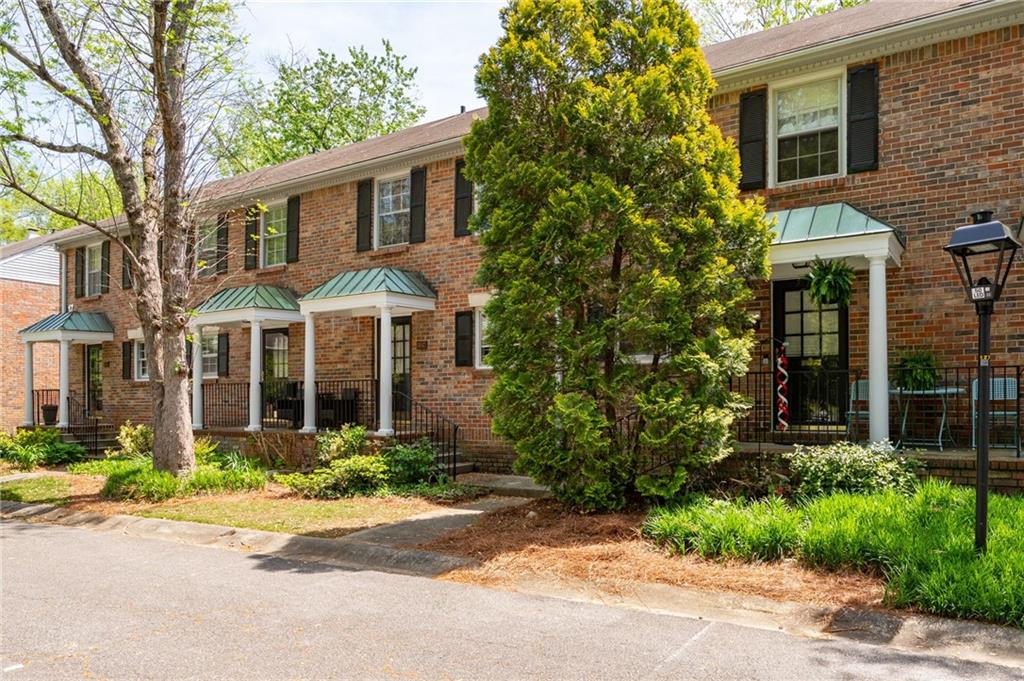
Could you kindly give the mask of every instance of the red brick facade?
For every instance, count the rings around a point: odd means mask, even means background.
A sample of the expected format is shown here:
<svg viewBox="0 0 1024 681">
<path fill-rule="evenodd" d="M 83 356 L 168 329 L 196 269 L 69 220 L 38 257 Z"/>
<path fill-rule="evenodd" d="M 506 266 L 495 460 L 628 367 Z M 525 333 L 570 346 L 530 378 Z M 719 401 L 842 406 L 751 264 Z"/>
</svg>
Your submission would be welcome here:
<svg viewBox="0 0 1024 681">
<path fill-rule="evenodd" d="M 59 287 L 55 285 L 33 283 L 0 278 L 0 384 L 0 431 L 9 432 L 24 424 L 24 345 L 18 335 L 19 330 L 59 310 Z M 58 385 L 58 347 L 56 343 L 36 343 L 33 347 L 33 383 L 36 390 L 56 389 Z"/>
<path fill-rule="evenodd" d="M 970 211 L 988 207 L 1005 223 L 1016 223 L 1024 209 L 1024 38 L 1021 25 L 897 53 L 875 60 L 879 66 L 880 157 L 877 170 L 761 191 L 770 210 L 845 201 L 906 233 L 906 247 L 901 267 L 888 270 L 890 358 L 905 349 L 928 348 L 944 363 L 966 363 L 973 357 L 975 321 L 948 257 L 941 249 L 953 228 L 965 222 Z M 460 424 L 464 449 L 492 468 L 508 466 L 508 448 L 493 437 L 481 403 L 490 381 L 489 372 L 454 365 L 454 315 L 468 308 L 480 254 L 475 236 L 454 237 L 454 157 L 427 162 L 426 241 L 369 252 L 356 252 L 356 181 L 349 182 L 301 194 L 299 261 L 270 269 L 243 270 L 243 215 L 238 211 L 230 218 L 228 272 L 200 285 L 197 302 L 215 288 L 258 283 L 290 288 L 302 295 L 340 272 L 388 265 L 421 272 L 437 290 L 436 311 L 412 314 L 413 359 L 412 396 Z M 148 395 L 144 384 L 121 379 L 121 343 L 128 329 L 139 326 L 119 285 L 121 253 L 112 247 L 110 292 L 95 299 L 72 298 L 78 309 L 104 311 L 114 324 L 117 341 L 103 344 L 103 417 L 113 422 L 149 419 Z M 342 318 L 326 314 L 316 319 L 318 379 L 368 378 L 373 375 L 373 320 Z M 1024 280 L 1019 272 L 996 311 L 993 345 L 1001 361 L 1024 364 Z M 849 342 L 851 367 L 867 369 L 867 272 L 858 272 L 850 313 Z M 212 382 L 248 381 L 248 330 L 230 329 L 230 373 Z M 713 100 L 712 117 L 728 137 L 737 136 L 739 91 L 721 93 Z M 289 375 L 298 380 L 303 376 L 303 326 L 297 323 L 290 328 Z M 82 391 L 82 354 L 78 346 L 72 360 L 72 390 Z M 771 320 L 766 286 L 758 301 L 762 320 Z M 68 288 L 74 290 L 74 258 L 68 258 Z"/>
</svg>

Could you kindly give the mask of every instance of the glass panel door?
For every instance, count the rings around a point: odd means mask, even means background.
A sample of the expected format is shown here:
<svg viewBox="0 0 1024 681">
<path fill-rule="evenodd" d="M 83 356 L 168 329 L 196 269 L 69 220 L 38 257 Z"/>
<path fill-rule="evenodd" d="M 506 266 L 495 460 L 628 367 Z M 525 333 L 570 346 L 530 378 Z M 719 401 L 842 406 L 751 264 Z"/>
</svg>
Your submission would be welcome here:
<svg viewBox="0 0 1024 681">
<path fill-rule="evenodd" d="M 788 365 L 789 379 L 787 383 L 791 425 L 836 425 L 844 422 L 849 391 L 848 322 L 848 309 L 834 304 L 818 305 L 811 300 L 805 280 L 773 281 L 773 336 L 784 344 Z"/>
<path fill-rule="evenodd" d="M 411 316 L 392 318 L 392 341 L 391 345 L 392 359 L 392 388 L 394 393 L 392 406 L 393 418 L 397 420 L 407 418 L 410 410 L 411 391 L 412 347 Z M 375 373 L 379 378 L 380 326 L 381 321 L 377 320 L 376 331 L 377 337 L 375 345 L 377 349 L 377 357 Z"/>
<path fill-rule="evenodd" d="M 92 415 L 97 411 L 102 410 L 102 357 L 101 353 L 102 345 L 85 345 L 85 374 L 86 398 L 85 407 L 87 414 Z"/>
</svg>

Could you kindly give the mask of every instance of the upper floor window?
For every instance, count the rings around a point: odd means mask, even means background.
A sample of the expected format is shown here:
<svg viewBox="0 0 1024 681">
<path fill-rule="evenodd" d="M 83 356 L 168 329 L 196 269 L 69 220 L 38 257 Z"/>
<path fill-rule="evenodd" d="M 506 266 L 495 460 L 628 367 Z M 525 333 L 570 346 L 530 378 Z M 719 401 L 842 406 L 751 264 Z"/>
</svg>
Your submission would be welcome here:
<svg viewBox="0 0 1024 681">
<path fill-rule="evenodd" d="M 287 263 L 287 203 L 281 203 L 269 207 L 261 216 L 260 235 L 260 241 L 262 253 L 262 267 L 268 267 Z"/>
<path fill-rule="evenodd" d="M 196 253 L 196 260 L 199 276 L 210 276 L 216 273 L 216 262 L 218 255 L 218 226 L 215 222 L 201 225 L 198 230 Z"/>
<path fill-rule="evenodd" d="M 411 184 L 409 174 L 401 176 L 381 179 L 376 182 L 377 194 L 377 229 L 376 244 L 378 248 L 410 242 L 410 194 Z"/>
<path fill-rule="evenodd" d="M 86 276 L 85 279 L 85 296 L 99 295 L 101 293 L 103 261 L 102 254 L 102 244 L 97 244 L 86 248 L 85 267 Z"/>
<path fill-rule="evenodd" d="M 782 183 L 840 174 L 840 141 L 843 137 L 842 92 L 843 79 L 832 77 L 774 91 L 774 116 L 775 182 Z"/>
</svg>

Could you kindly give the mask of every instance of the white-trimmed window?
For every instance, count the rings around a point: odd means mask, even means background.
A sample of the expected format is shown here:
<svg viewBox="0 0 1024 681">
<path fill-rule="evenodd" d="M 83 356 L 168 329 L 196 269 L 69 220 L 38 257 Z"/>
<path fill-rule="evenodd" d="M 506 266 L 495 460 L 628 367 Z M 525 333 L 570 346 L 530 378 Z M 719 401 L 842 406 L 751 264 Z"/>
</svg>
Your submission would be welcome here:
<svg viewBox="0 0 1024 681">
<path fill-rule="evenodd" d="M 218 373 L 219 338 L 217 334 L 204 334 L 201 338 L 202 368 L 203 378 L 216 378 Z"/>
<path fill-rule="evenodd" d="M 199 276 L 211 276 L 215 274 L 218 254 L 218 224 L 214 222 L 202 225 L 198 228 L 196 252 L 196 262 Z"/>
<path fill-rule="evenodd" d="M 134 376 L 136 381 L 148 380 L 149 376 L 148 369 L 148 364 L 145 341 L 137 340 L 133 342 L 134 354 Z"/>
<path fill-rule="evenodd" d="M 85 258 L 85 296 L 91 296 L 98 295 L 101 293 L 102 271 L 102 243 L 86 247 Z"/>
<path fill-rule="evenodd" d="M 287 254 L 287 203 L 282 203 L 270 206 L 261 215 L 261 224 L 260 237 L 262 256 L 262 267 L 268 267 L 285 263 Z"/>
<path fill-rule="evenodd" d="M 772 131 L 773 171 L 775 185 L 817 178 L 841 175 L 843 166 L 844 114 L 843 91 L 844 80 L 838 75 L 773 89 L 772 108 Z"/>
<path fill-rule="evenodd" d="M 377 248 L 408 243 L 410 238 L 410 198 L 411 182 L 409 172 L 399 176 L 381 178 L 376 181 L 376 244 Z"/>
<path fill-rule="evenodd" d="M 487 336 L 487 320 L 483 308 L 476 308 L 475 312 L 474 349 L 474 363 L 476 368 L 481 369 L 489 369 L 490 365 L 488 360 L 488 356 L 491 349 L 491 344 Z"/>
</svg>

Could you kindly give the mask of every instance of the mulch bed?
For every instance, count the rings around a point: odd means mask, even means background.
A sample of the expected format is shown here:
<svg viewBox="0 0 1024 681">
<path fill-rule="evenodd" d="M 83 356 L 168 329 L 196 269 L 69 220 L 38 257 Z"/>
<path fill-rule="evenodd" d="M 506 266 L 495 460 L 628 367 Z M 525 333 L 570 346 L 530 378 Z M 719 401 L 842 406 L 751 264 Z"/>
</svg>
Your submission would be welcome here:
<svg viewBox="0 0 1024 681">
<path fill-rule="evenodd" d="M 476 559 L 483 565 L 447 573 L 444 580 L 510 589 L 519 578 L 527 577 L 580 579 L 613 593 L 626 594 L 639 583 L 653 583 L 827 605 L 878 606 L 882 600 L 885 585 L 880 578 L 857 573 L 832 573 L 808 569 L 793 560 L 768 563 L 749 563 L 738 561 L 712 561 L 689 555 L 673 555 L 645 540 L 639 532 L 645 516 L 640 513 L 585 515 L 573 512 L 556 501 L 545 499 L 487 514 L 477 524 L 446 534 L 417 548 Z"/>
</svg>

